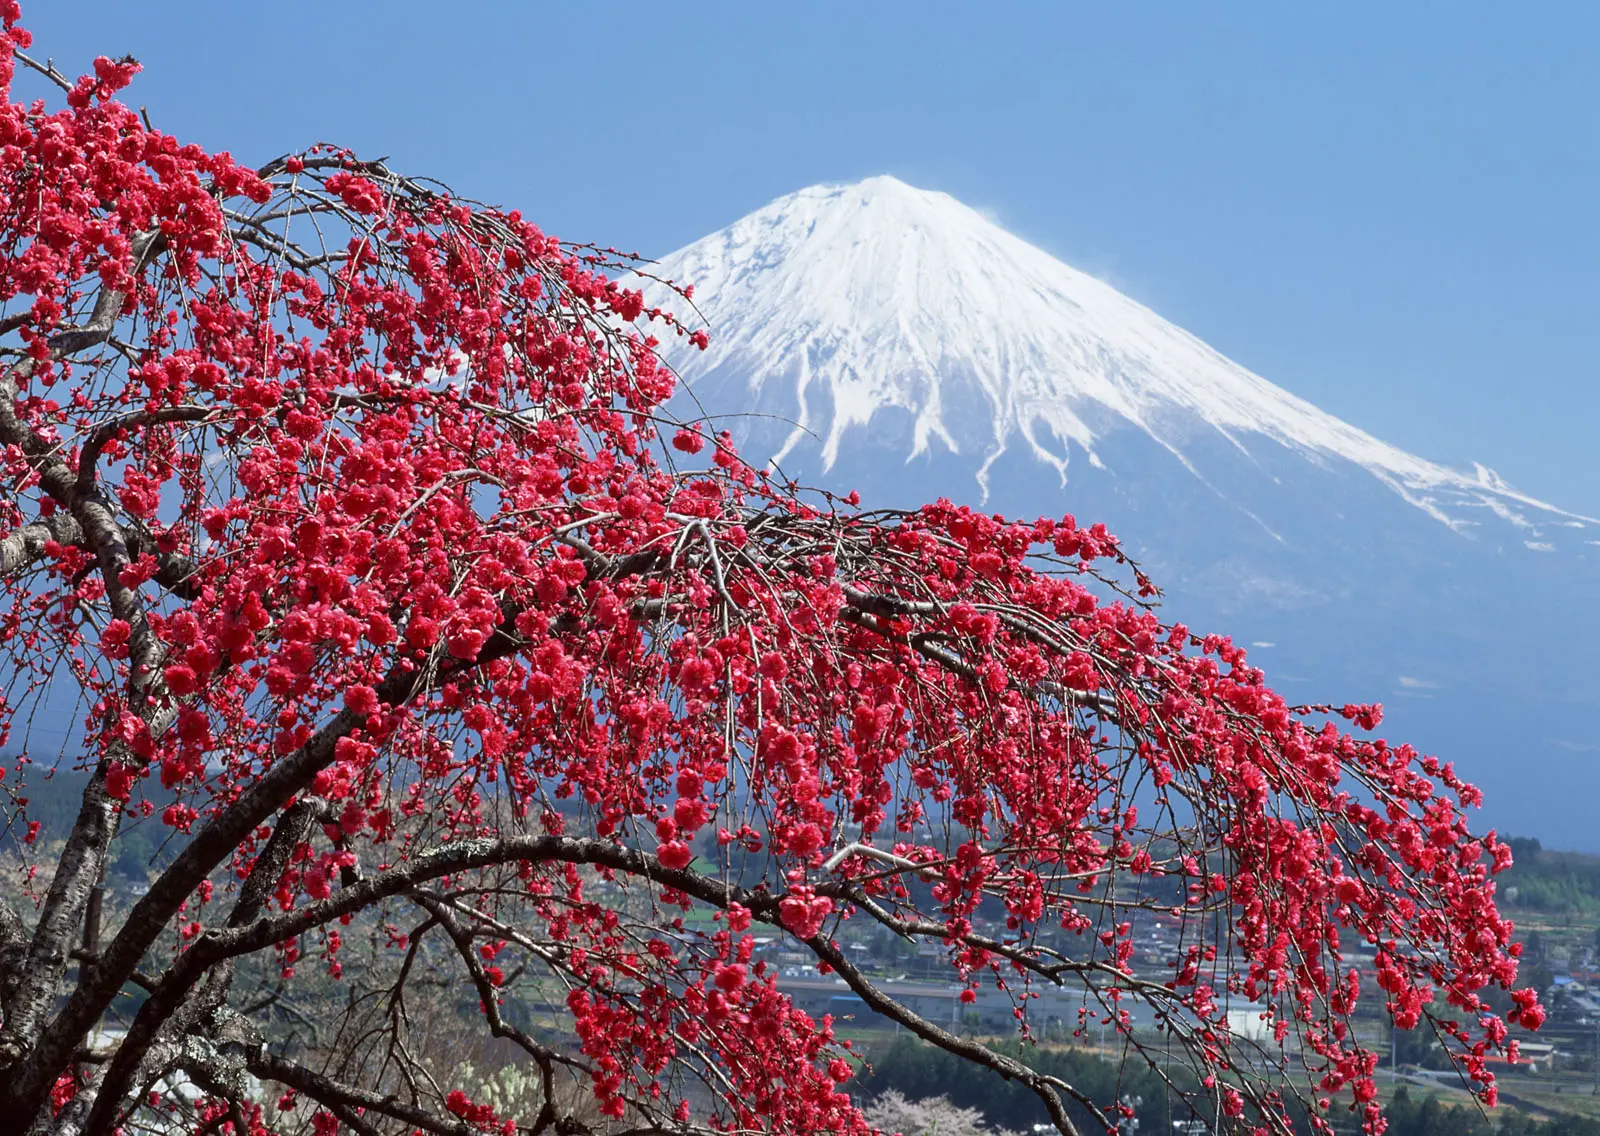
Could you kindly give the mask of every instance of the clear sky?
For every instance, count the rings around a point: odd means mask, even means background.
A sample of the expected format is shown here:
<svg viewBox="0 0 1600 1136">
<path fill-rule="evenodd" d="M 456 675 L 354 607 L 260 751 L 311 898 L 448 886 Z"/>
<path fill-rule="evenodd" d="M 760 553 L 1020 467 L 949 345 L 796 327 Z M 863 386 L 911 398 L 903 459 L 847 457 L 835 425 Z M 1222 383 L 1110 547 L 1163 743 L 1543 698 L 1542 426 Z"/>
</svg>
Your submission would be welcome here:
<svg viewBox="0 0 1600 1136">
<path fill-rule="evenodd" d="M 1114 284 L 1278 384 L 1391 441 L 1447 463 L 1486 462 L 1526 492 L 1599 516 L 1600 354 L 1600 7 L 1591 5 L 1159 3 L 694 3 L 689 5 L 185 0 L 24 0 L 24 21 L 64 71 L 84 71 L 95 54 L 135 54 L 148 69 L 127 94 L 165 130 L 253 161 L 326 139 L 523 211 L 555 234 L 664 254 L 800 186 L 887 172 L 989 210 L 1011 230 Z"/>
</svg>

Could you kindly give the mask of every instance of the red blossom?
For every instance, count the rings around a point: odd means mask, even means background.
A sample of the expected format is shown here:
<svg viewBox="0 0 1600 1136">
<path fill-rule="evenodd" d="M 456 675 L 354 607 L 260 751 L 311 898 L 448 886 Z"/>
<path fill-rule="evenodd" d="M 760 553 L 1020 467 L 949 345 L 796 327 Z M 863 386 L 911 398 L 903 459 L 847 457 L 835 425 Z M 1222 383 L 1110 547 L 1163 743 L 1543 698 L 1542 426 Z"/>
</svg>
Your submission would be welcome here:
<svg viewBox="0 0 1600 1136">
<path fill-rule="evenodd" d="M 672 440 L 673 448 L 688 454 L 697 454 L 703 449 L 705 442 L 704 436 L 697 431 L 689 428 L 684 428 L 677 431 Z"/>
</svg>

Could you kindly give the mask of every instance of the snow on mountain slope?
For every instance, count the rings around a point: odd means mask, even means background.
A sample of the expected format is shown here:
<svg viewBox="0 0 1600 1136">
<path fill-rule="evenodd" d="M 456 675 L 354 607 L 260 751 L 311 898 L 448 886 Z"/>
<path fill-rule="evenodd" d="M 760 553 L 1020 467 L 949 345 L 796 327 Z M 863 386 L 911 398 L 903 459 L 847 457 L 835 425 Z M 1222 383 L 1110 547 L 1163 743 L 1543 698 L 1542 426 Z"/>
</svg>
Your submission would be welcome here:
<svg viewBox="0 0 1600 1136">
<path fill-rule="evenodd" d="M 789 195 L 662 259 L 656 274 L 691 284 L 712 333 L 709 351 L 668 354 L 698 394 L 723 386 L 714 410 L 731 411 L 744 399 L 789 421 L 776 443 L 776 461 L 815 438 L 823 467 L 830 470 L 853 435 L 887 412 L 901 412 L 913 421 L 906 460 L 940 450 L 963 457 L 986 493 L 990 468 L 1008 449 L 1030 452 L 1067 480 L 1075 446 L 1096 467 L 1107 435 L 1132 428 L 1145 434 L 1198 475 L 1185 447 L 1218 436 L 1254 465 L 1246 442 L 1266 438 L 1317 464 L 1353 462 L 1411 503 L 1452 528 L 1469 532 L 1491 515 L 1511 524 L 1529 547 L 1545 550 L 1554 528 L 1594 535 L 1594 522 L 1519 493 L 1482 464 L 1469 473 L 1447 468 L 1388 444 L 1262 379 L 1099 280 L 1062 263 L 944 193 L 920 190 L 885 175 L 850 185 L 817 185 Z M 646 286 L 649 302 L 681 308 L 663 288 Z"/>
</svg>

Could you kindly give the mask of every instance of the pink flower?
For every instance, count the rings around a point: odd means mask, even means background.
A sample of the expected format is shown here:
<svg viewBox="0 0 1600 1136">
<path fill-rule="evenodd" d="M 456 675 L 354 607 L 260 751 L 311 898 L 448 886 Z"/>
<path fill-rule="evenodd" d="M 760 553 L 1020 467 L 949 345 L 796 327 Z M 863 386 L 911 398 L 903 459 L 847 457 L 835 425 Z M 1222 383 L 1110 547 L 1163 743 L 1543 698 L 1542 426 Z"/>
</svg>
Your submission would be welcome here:
<svg viewBox="0 0 1600 1136">
<path fill-rule="evenodd" d="M 780 919 L 784 926 L 802 940 L 812 939 L 819 934 L 828 915 L 832 913 L 833 903 L 830 898 L 791 894 L 780 901 L 779 906 Z"/>
<path fill-rule="evenodd" d="M 129 767 L 119 762 L 113 762 L 107 767 L 105 786 L 108 796 L 115 800 L 125 802 L 130 798 L 134 771 Z"/>
<path fill-rule="evenodd" d="M 119 659 L 127 657 L 129 640 L 131 636 L 131 626 L 123 619 L 113 619 L 107 625 L 101 634 L 100 640 L 102 652 L 109 658 Z"/>
<path fill-rule="evenodd" d="M 686 844 L 678 840 L 672 840 L 660 846 L 657 853 L 657 858 L 664 867 L 674 870 L 681 870 L 687 868 L 693 859 L 693 853 Z"/>
<path fill-rule="evenodd" d="M 354 684 L 345 690 L 345 707 L 353 713 L 365 717 L 376 714 L 381 704 L 377 694 L 372 687 L 362 684 Z"/>
</svg>

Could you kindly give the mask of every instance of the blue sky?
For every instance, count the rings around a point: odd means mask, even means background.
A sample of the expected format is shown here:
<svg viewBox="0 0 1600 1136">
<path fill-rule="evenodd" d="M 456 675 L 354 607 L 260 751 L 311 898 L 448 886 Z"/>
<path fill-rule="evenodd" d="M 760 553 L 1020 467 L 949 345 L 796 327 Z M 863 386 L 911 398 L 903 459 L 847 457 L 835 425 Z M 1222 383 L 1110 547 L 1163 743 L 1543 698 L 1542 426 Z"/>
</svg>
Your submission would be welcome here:
<svg viewBox="0 0 1600 1136">
<path fill-rule="evenodd" d="M 137 55 L 148 69 L 128 93 L 163 129 L 252 161 L 327 139 L 523 211 L 557 234 L 663 254 L 803 185 L 888 172 L 992 211 L 1007 227 L 1081 268 L 1097 273 L 1256 371 L 1382 437 L 1440 461 L 1484 460 L 1525 491 L 1600 516 L 1600 465 L 1594 459 L 1600 247 L 1599 9 L 1584 5 L 1372 4 L 697 4 L 371 3 L 36 0 L 23 6 L 40 51 L 74 74 L 99 53 Z"/>
</svg>

